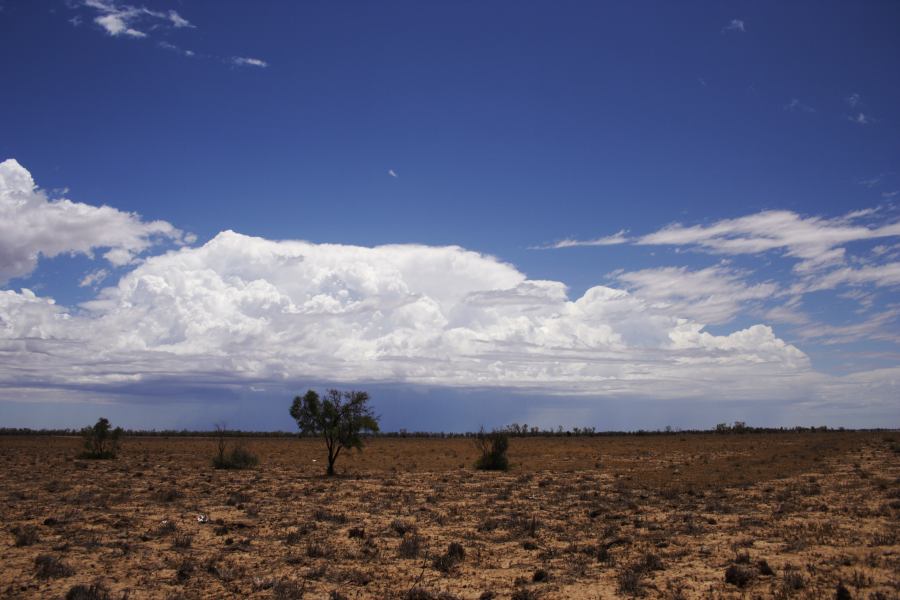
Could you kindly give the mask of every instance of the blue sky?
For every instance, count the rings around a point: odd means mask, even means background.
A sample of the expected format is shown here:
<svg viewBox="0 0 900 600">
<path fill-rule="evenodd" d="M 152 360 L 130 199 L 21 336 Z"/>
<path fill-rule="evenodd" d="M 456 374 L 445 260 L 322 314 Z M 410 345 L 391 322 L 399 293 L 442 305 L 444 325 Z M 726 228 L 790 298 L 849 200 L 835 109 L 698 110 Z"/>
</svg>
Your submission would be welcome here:
<svg viewBox="0 0 900 600">
<path fill-rule="evenodd" d="M 81 0 L 38 2 L 0 1 L 0 51 L 5 93 L 0 96 L 0 191 L 3 195 L 0 252 L 0 404 L 6 425 L 78 425 L 101 412 L 132 426 L 203 427 L 224 417 L 238 426 L 289 429 L 289 397 L 314 385 L 371 387 L 388 428 L 467 429 L 513 422 L 606 428 L 703 427 L 734 418 L 757 424 L 897 425 L 900 327 L 900 114 L 900 6 L 893 2 L 829 3 L 376 3 L 124 2 Z"/>
</svg>

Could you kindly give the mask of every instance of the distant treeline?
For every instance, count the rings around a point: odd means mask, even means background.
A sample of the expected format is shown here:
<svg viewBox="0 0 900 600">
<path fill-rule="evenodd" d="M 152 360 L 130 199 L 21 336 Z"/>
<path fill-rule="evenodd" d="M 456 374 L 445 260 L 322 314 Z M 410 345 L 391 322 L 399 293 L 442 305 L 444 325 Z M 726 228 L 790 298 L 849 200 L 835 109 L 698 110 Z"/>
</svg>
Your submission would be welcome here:
<svg viewBox="0 0 900 600">
<path fill-rule="evenodd" d="M 802 426 L 773 428 L 769 427 L 751 427 L 740 421 L 731 424 L 721 423 L 710 429 L 682 429 L 671 427 L 654 430 L 610 431 L 598 431 L 593 427 L 575 427 L 567 430 L 561 426 L 554 429 L 543 429 L 525 424 L 514 423 L 501 429 L 511 437 L 590 437 L 613 436 L 655 436 L 708 434 L 712 433 L 725 435 L 844 432 L 862 431 L 869 432 L 885 432 L 897 430 L 887 428 L 865 429 L 830 428 L 826 426 Z M 206 431 L 176 430 L 136 430 L 126 429 L 122 433 L 127 436 L 144 437 L 234 437 L 279 438 L 302 437 L 298 432 L 275 431 L 211 430 Z M 366 437 L 397 438 L 474 438 L 479 432 L 443 432 L 409 431 L 402 429 L 398 431 L 370 434 Z M 81 435 L 83 429 L 49 429 L 7 428 L 0 428 L 0 436 L 74 436 Z"/>
</svg>

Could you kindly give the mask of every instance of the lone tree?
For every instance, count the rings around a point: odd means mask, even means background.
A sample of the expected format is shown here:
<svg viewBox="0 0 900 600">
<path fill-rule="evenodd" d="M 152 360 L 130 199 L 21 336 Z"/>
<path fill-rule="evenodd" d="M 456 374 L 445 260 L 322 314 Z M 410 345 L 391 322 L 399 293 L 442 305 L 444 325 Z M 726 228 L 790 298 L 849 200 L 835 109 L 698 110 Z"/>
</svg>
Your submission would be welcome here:
<svg viewBox="0 0 900 600">
<path fill-rule="evenodd" d="M 83 428 L 81 432 L 84 442 L 84 452 L 80 455 L 84 458 L 97 459 L 108 459 L 115 458 L 118 450 L 118 441 L 123 431 L 120 426 L 111 430 L 109 420 L 101 417 L 93 427 L 89 426 Z"/>
<path fill-rule="evenodd" d="M 329 389 L 322 399 L 315 390 L 310 390 L 303 396 L 295 396 L 290 412 L 303 435 L 320 436 L 324 438 L 328 451 L 327 475 L 334 475 L 334 464 L 342 449 L 347 448 L 363 449 L 363 440 L 360 434 L 365 431 L 379 432 L 378 420 L 368 405 L 369 397 L 368 393 L 361 391 L 342 391 L 335 389 Z"/>
</svg>

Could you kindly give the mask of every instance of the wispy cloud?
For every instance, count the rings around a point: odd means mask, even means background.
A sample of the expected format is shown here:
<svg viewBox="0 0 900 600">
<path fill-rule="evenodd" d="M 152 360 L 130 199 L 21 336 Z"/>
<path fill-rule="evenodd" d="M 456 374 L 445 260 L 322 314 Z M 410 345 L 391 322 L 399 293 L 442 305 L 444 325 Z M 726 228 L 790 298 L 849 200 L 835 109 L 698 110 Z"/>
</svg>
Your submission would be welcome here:
<svg viewBox="0 0 900 600">
<path fill-rule="evenodd" d="M 851 93 L 846 99 L 847 104 L 852 108 L 856 108 L 862 104 L 862 99 L 860 94 L 856 93 Z"/>
<path fill-rule="evenodd" d="M 791 211 L 772 210 L 734 219 L 725 219 L 709 225 L 685 226 L 677 223 L 638 238 L 634 243 L 641 245 L 666 245 L 695 247 L 712 253 L 730 255 L 757 254 L 773 250 L 783 250 L 786 256 L 800 259 L 794 270 L 801 272 L 842 263 L 845 252 L 843 245 L 850 242 L 896 236 L 900 235 L 900 223 L 893 222 L 873 227 L 857 222 L 862 218 L 872 215 L 873 209 L 862 211 L 855 211 L 838 218 L 804 217 Z"/>
<path fill-rule="evenodd" d="M 883 179 L 884 175 L 879 175 L 865 179 L 859 180 L 859 184 L 863 186 L 868 188 L 872 188 L 880 184 Z"/>
<path fill-rule="evenodd" d="M 731 268 L 726 263 L 694 271 L 682 267 L 665 267 L 612 273 L 615 280 L 640 297 L 652 303 L 654 307 L 697 320 L 707 324 L 719 324 L 729 322 L 747 308 L 747 304 L 766 300 L 778 292 L 779 286 L 772 282 L 748 283 L 744 280 L 749 273 Z"/>
<path fill-rule="evenodd" d="M 101 268 L 88 273 L 83 277 L 79 283 L 79 287 L 94 287 L 106 279 L 109 275 L 109 271 L 105 269 Z"/>
<path fill-rule="evenodd" d="M 791 101 L 784 105 L 784 109 L 788 111 L 795 112 L 799 112 L 812 113 L 816 112 L 816 109 L 810 106 L 803 103 L 797 98 L 792 98 Z"/>
<path fill-rule="evenodd" d="M 394 178 L 398 178 L 398 174 L 392 169 L 389 169 L 388 171 L 388 175 Z"/>
<path fill-rule="evenodd" d="M 169 19 L 173 25 L 173 26 L 177 28 L 194 27 L 191 23 L 182 17 L 174 10 L 169 10 L 168 15 Z"/>
<path fill-rule="evenodd" d="M 626 230 L 621 230 L 614 234 L 598 238 L 586 240 L 580 240 L 572 238 L 565 239 L 545 245 L 535 246 L 530 248 L 538 250 L 569 248 L 576 247 L 608 246 L 628 243 L 630 241 L 626 234 Z"/>
<path fill-rule="evenodd" d="M 115 0 L 79 0 L 73 7 L 93 11 L 93 22 L 111 37 L 120 37 L 137 39 L 150 38 L 162 30 L 193 29 L 197 27 L 175 10 L 154 10 L 142 5 L 121 4 Z M 264 68 L 270 65 L 267 61 L 252 57 L 232 57 L 203 53 L 199 54 L 167 39 L 156 41 L 157 47 L 188 57 L 200 57 L 239 66 L 246 66 Z M 75 26 L 82 24 L 82 15 L 76 15 L 69 21 Z"/>
<path fill-rule="evenodd" d="M 859 221 L 876 214 L 876 209 L 855 210 L 839 218 L 805 217 L 791 211 L 771 210 L 733 219 L 724 219 L 708 225 L 684 225 L 676 222 L 650 234 L 628 238 L 623 230 L 613 235 L 595 239 L 581 240 L 569 238 L 551 244 L 533 247 L 533 249 L 559 249 L 587 246 L 602 246 L 619 244 L 683 246 L 723 255 L 758 254 L 774 250 L 782 250 L 786 256 L 801 260 L 794 268 L 796 272 L 804 272 L 843 263 L 845 252 L 843 245 L 855 241 L 900 236 L 900 222 L 892 222 L 876 226 L 869 226 Z"/>
<path fill-rule="evenodd" d="M 188 57 L 195 57 L 195 52 L 191 50 L 184 49 L 179 46 L 166 41 L 158 41 L 158 46 L 165 49 L 181 54 Z"/>
<path fill-rule="evenodd" d="M 849 115 L 848 118 L 850 121 L 860 125 L 867 125 L 875 122 L 875 119 L 868 115 L 862 112 L 860 112 L 855 115 Z"/>
<path fill-rule="evenodd" d="M 796 330 L 796 334 L 802 339 L 816 339 L 827 345 L 843 344 L 867 340 L 880 340 L 892 342 L 896 342 L 896 331 L 894 326 L 900 317 L 900 308 L 892 308 L 877 313 L 862 321 L 855 323 L 840 325 L 835 325 L 817 322 L 809 324 Z"/>
<path fill-rule="evenodd" d="M 722 28 L 722 33 L 729 32 L 739 32 L 743 33 L 746 31 L 745 22 L 740 19 L 732 19 L 727 25 Z"/>
<path fill-rule="evenodd" d="M 175 28 L 188 28 L 194 26 L 174 10 L 166 12 L 155 11 L 142 6 L 135 6 L 116 3 L 114 0 L 84 0 L 84 5 L 98 13 L 93 21 L 112 36 L 124 36 L 136 38 L 144 38 L 148 36 L 146 29 L 154 29 L 163 25 L 168 25 Z"/>
<path fill-rule="evenodd" d="M 247 57 L 231 57 L 231 63 L 237 66 L 249 66 L 261 68 L 265 68 L 269 66 L 268 62 L 257 58 Z"/>
</svg>

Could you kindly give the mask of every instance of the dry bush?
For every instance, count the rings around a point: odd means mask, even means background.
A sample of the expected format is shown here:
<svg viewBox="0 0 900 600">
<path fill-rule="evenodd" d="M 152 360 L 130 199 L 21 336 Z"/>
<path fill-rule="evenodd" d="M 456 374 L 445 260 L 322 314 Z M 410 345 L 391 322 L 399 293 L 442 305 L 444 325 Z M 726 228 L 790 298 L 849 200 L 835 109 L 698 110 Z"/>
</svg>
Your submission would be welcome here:
<svg viewBox="0 0 900 600">
<path fill-rule="evenodd" d="M 643 581 L 646 575 L 646 571 L 641 564 L 630 564 L 623 568 L 619 573 L 617 577 L 618 593 L 634 596 L 643 595 Z"/>
<path fill-rule="evenodd" d="M 112 597 L 107 589 L 103 584 L 98 582 L 87 586 L 82 584 L 76 585 L 69 589 L 64 600 L 111 600 Z"/>
<path fill-rule="evenodd" d="M 407 533 L 402 538 L 398 546 L 398 555 L 402 558 L 412 559 L 418 557 L 420 553 L 422 545 L 422 538 L 416 533 Z"/>
<path fill-rule="evenodd" d="M 15 526 L 10 530 L 14 538 L 14 546 L 19 547 L 30 546 L 40 540 L 37 528 L 32 524 Z"/>
<path fill-rule="evenodd" d="M 446 574 L 451 572 L 458 564 L 464 560 L 465 556 L 465 551 L 462 545 L 456 542 L 449 543 L 447 551 L 444 554 L 437 557 L 433 560 L 432 565 L 434 568 Z"/>
<path fill-rule="evenodd" d="M 39 579 L 59 578 L 71 576 L 74 572 L 74 570 L 56 557 L 48 554 L 41 554 L 36 557 L 34 561 L 36 572 L 36 577 Z"/>
<path fill-rule="evenodd" d="M 732 564 L 726 569 L 724 578 L 726 583 L 742 588 L 743 588 L 750 584 L 756 574 L 754 570 L 748 567 L 736 564 Z"/>
<path fill-rule="evenodd" d="M 506 455 L 509 445 L 509 437 L 507 433 L 496 430 L 486 434 L 483 426 L 473 440 L 480 454 L 475 466 L 478 470 L 497 470 L 504 471 L 509 468 L 509 463 Z"/>
</svg>

